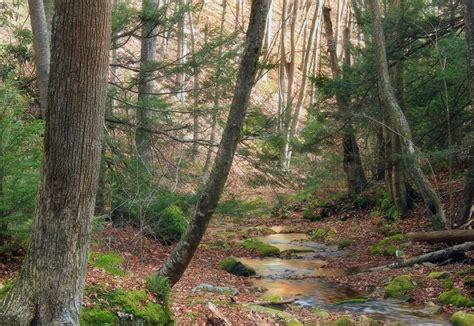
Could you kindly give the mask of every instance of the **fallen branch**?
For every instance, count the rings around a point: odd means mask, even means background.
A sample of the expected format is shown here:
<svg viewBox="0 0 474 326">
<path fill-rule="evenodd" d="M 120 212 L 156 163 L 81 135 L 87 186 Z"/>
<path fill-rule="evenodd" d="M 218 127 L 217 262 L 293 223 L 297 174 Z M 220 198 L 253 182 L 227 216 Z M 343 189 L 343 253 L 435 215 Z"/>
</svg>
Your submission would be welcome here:
<svg viewBox="0 0 474 326">
<path fill-rule="evenodd" d="M 210 302 L 208 302 L 207 306 L 213 315 L 212 317 L 222 322 L 227 326 L 232 326 L 232 323 L 225 317 L 223 313 L 218 310 L 217 306 Z"/>
<path fill-rule="evenodd" d="M 451 243 L 463 243 L 469 241 L 474 241 L 474 230 L 446 230 L 444 231 L 422 232 L 415 232 L 407 233 L 406 235 L 410 240 L 415 241 L 431 243 L 438 243 L 442 242 Z"/>
<path fill-rule="evenodd" d="M 434 263 L 435 262 L 445 261 L 449 259 L 462 257 L 466 251 L 474 250 L 474 242 L 466 242 L 466 243 L 454 246 L 444 249 L 432 252 L 394 263 L 382 266 L 371 268 L 367 271 L 377 271 L 382 270 L 388 268 L 400 268 L 414 266 L 412 265 L 428 262 Z"/>
</svg>

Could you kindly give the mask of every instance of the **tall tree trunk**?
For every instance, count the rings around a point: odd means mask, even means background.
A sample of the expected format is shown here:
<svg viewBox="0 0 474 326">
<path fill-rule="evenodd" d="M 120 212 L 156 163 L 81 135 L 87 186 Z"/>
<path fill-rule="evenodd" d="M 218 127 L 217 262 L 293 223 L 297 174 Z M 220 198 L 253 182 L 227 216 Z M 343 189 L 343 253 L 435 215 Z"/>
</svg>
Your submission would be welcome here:
<svg viewBox="0 0 474 326">
<path fill-rule="evenodd" d="M 48 27 L 48 25 L 42 0 L 28 0 L 29 10 L 30 17 L 33 35 L 33 44 L 35 55 L 35 63 L 37 71 L 37 83 L 39 91 L 39 99 L 42 115 L 44 117 L 47 109 L 48 91 L 48 80 L 50 60 L 50 49 L 49 45 L 50 41 Z"/>
<path fill-rule="evenodd" d="M 93 211 L 99 165 L 105 105 L 110 37 L 110 2 L 106 0 L 82 0 L 79 5 L 76 1 L 57 0 L 52 35 L 52 60 L 49 84 L 48 108 L 46 119 L 44 154 L 41 183 L 38 193 L 31 240 L 19 277 L 0 305 L 0 325 L 78 325 L 86 272 L 88 242 L 90 230 L 90 218 Z"/>
<path fill-rule="evenodd" d="M 387 179 L 392 199 L 401 217 L 404 217 L 408 211 L 408 199 L 407 186 L 405 180 L 405 170 L 404 161 L 402 155 L 401 140 L 399 135 L 394 132 L 390 132 L 391 141 L 390 142 L 390 150 L 392 151 L 390 154 L 390 172 Z M 395 97 L 398 102 L 400 108 L 403 112 L 405 105 L 404 96 L 404 65 L 402 60 L 397 58 L 395 65 L 391 68 L 392 74 L 392 79 L 395 86 Z M 402 0 L 393 0 L 392 2 L 398 16 L 397 19 L 395 31 L 395 43 L 398 47 L 402 42 L 399 31 L 402 27 L 403 15 L 404 6 Z"/>
<path fill-rule="evenodd" d="M 152 162 L 153 157 L 152 146 L 152 136 L 147 130 L 152 129 L 152 112 L 150 108 L 155 81 L 154 76 L 154 65 L 156 58 L 156 39 L 155 30 L 157 23 L 153 18 L 153 14 L 158 8 L 159 0 L 143 0 L 142 5 L 142 12 L 145 20 L 143 24 L 142 31 L 140 67 L 138 93 L 138 103 L 136 121 L 136 129 L 135 140 L 138 158 L 143 165 L 148 168 Z"/>
<path fill-rule="evenodd" d="M 434 230 L 440 230 L 446 228 L 446 220 L 439 196 L 432 187 L 417 162 L 416 151 L 412 139 L 411 131 L 407 120 L 397 101 L 390 81 L 385 47 L 385 43 L 378 1 L 376 0 L 368 0 L 368 2 L 373 23 L 373 38 L 377 68 L 380 97 L 389 115 L 391 127 L 400 135 L 402 144 L 402 151 L 405 161 L 405 165 L 411 178 L 413 179 L 426 205 Z"/>
<path fill-rule="evenodd" d="M 469 158 L 468 160 L 469 164 L 463 191 L 463 197 L 461 206 L 455 218 L 455 225 L 462 225 L 466 223 L 470 216 L 472 208 L 472 204 L 474 197 L 474 134 L 473 136 L 474 130 L 471 120 L 471 134 L 469 140 L 468 140 L 470 147 L 468 152 Z M 469 91 L 471 106 L 471 110 L 474 105 L 474 1 L 465 0 L 465 31 L 468 48 L 468 69 Z"/>
<path fill-rule="evenodd" d="M 353 130 L 352 124 L 348 121 L 344 121 L 344 126 L 342 138 L 343 160 L 343 165 L 346 177 L 349 193 L 359 193 L 364 189 L 367 184 L 365 173 L 362 166 L 359 149 Z M 325 6 L 323 10 L 325 31 L 328 42 L 328 49 L 330 56 L 331 67 L 333 78 L 336 80 L 343 78 L 343 76 L 338 62 L 336 42 L 333 35 L 333 31 L 330 13 L 331 9 Z M 350 109 L 350 99 L 347 95 L 336 94 L 336 100 L 339 110 L 341 116 L 345 117 Z M 350 52 L 347 48 L 350 43 L 350 39 L 348 35 L 346 38 L 346 62 L 345 61 L 346 66 L 350 65 Z M 346 117 L 344 120 L 348 120 Z"/>
<path fill-rule="evenodd" d="M 53 19 L 54 13 L 54 0 L 43 0 L 44 8 L 46 19 L 49 37 L 50 39 L 51 37 L 52 19 Z"/>
<path fill-rule="evenodd" d="M 198 203 L 194 214 L 186 232 L 176 246 L 171 254 L 161 267 L 159 273 L 167 277 L 172 285 L 180 279 L 191 260 L 204 234 L 224 188 L 232 163 L 233 159 L 240 137 L 249 101 L 251 90 L 255 82 L 255 78 L 258 70 L 257 65 L 262 44 L 266 18 L 268 10 L 269 0 L 253 0 L 247 34 L 244 53 L 239 67 L 239 71 L 227 123 L 222 138 L 211 174 L 204 191 Z"/>
</svg>

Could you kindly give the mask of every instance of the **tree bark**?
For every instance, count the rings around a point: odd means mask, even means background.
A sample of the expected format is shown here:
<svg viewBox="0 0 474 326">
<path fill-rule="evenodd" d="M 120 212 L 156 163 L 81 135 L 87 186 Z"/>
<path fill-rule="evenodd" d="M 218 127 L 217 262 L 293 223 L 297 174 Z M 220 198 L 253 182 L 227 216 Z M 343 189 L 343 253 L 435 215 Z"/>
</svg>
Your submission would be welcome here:
<svg viewBox="0 0 474 326">
<path fill-rule="evenodd" d="M 148 168 L 152 162 L 153 158 L 152 145 L 152 135 L 145 130 L 150 128 L 152 123 L 152 111 L 150 110 L 153 90 L 155 82 L 153 65 L 156 59 L 156 39 L 155 30 L 157 23 L 153 18 L 156 10 L 158 9 L 158 0 L 143 0 L 142 5 L 142 12 L 145 20 L 143 24 L 142 31 L 140 67 L 138 93 L 138 103 L 136 120 L 137 128 L 136 127 L 135 141 L 138 159 L 144 166 Z"/>
<path fill-rule="evenodd" d="M 52 61 L 49 85 L 48 109 L 46 119 L 44 157 L 40 187 L 38 194 L 30 244 L 20 274 L 13 287 L 0 305 L 0 324 L 13 325 L 78 325 L 85 280 L 88 241 L 90 230 L 90 218 L 93 211 L 99 165 L 107 83 L 108 55 L 110 44 L 110 6 L 108 0 L 84 0 L 79 3 L 71 1 L 57 0 L 55 17 L 52 35 Z"/>
<path fill-rule="evenodd" d="M 392 128 L 398 133 L 401 138 L 402 146 L 402 152 L 405 162 L 404 162 L 410 176 L 414 181 L 424 201 L 435 230 L 440 230 L 446 228 L 446 220 L 439 196 L 432 187 L 418 164 L 416 156 L 416 151 L 412 139 L 411 131 L 407 120 L 396 99 L 389 77 L 384 37 L 380 14 L 379 5 L 377 0 L 369 0 L 368 2 L 373 23 L 373 37 L 377 69 L 380 97 L 388 112 Z"/>
<path fill-rule="evenodd" d="M 470 146 L 468 160 L 469 164 L 463 191 L 463 196 L 460 208 L 455 218 L 455 224 L 459 226 L 464 224 L 469 220 L 472 210 L 472 204 L 474 197 L 474 135 L 470 135 L 468 142 Z M 468 48 L 468 70 L 469 92 L 471 105 L 471 109 L 474 105 L 474 1 L 465 0 L 465 31 Z M 474 133 L 474 129 L 471 122 L 471 133 Z"/>
<path fill-rule="evenodd" d="M 352 124 L 348 121 L 344 121 L 345 126 L 343 130 L 342 140 L 343 158 L 343 165 L 348 187 L 348 192 L 358 194 L 364 189 L 367 184 L 367 182 L 361 161 L 359 150 L 353 130 Z M 343 77 L 338 61 L 336 42 L 334 38 L 332 24 L 330 15 L 331 9 L 328 7 L 324 7 L 323 11 L 325 30 L 328 46 L 328 51 L 330 56 L 330 60 L 332 75 L 335 80 L 342 79 Z M 346 115 L 350 107 L 350 97 L 338 93 L 336 96 L 336 100 L 339 111 L 342 116 Z M 347 52 L 345 65 L 350 65 L 350 56 Z M 349 37 L 347 37 L 346 43 L 346 49 L 350 42 Z"/>
<path fill-rule="evenodd" d="M 474 230 L 448 230 L 444 231 L 420 232 L 411 232 L 406 234 L 407 238 L 414 241 L 424 242 L 431 243 L 438 243 L 442 242 L 451 243 L 455 242 L 460 243 L 468 241 L 474 241 Z"/>
<path fill-rule="evenodd" d="M 49 36 L 48 25 L 42 0 L 28 0 L 29 12 L 33 35 L 33 46 L 35 54 L 34 60 L 37 71 L 37 83 L 39 91 L 39 99 L 42 115 L 44 117 L 47 109 L 48 91 L 48 80 L 50 61 L 50 40 Z"/>
<path fill-rule="evenodd" d="M 203 193 L 198 203 L 194 214 L 186 232 L 178 243 L 171 254 L 161 267 L 159 273 L 167 277 L 173 286 L 180 279 L 193 256 L 205 232 L 225 185 L 239 140 L 249 101 L 251 90 L 255 82 L 255 78 L 258 70 L 257 65 L 261 49 L 267 13 L 270 0 L 253 0 L 252 5 L 244 53 L 241 61 L 233 98 L 227 122 L 212 171 Z"/>
</svg>

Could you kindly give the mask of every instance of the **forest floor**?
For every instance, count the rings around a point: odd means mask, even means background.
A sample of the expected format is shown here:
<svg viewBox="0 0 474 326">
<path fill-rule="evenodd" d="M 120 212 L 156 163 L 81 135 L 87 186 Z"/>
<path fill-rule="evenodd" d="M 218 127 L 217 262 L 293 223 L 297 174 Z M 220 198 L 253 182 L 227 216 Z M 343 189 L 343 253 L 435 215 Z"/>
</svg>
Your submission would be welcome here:
<svg viewBox="0 0 474 326">
<path fill-rule="evenodd" d="M 218 263 L 227 256 L 261 258 L 265 255 L 253 250 L 244 249 L 241 244 L 246 238 L 263 236 L 279 232 L 313 235 L 313 240 L 331 246 L 346 242 L 345 255 L 325 256 L 322 269 L 349 271 L 342 273 L 329 273 L 323 276 L 308 278 L 323 279 L 328 284 L 358 291 L 373 300 L 383 300 L 383 289 L 391 279 L 399 275 L 410 275 L 416 286 L 408 292 L 409 305 L 430 309 L 434 313 L 445 314 L 448 321 L 450 314 L 463 308 L 440 304 L 438 297 L 447 287 L 443 279 L 428 277 L 431 272 L 448 272 L 451 283 L 447 288 L 458 288 L 469 297 L 471 289 L 466 284 L 466 277 L 472 278 L 472 269 L 470 275 L 458 273 L 470 267 L 464 261 L 442 266 L 431 264 L 416 265 L 410 268 L 390 269 L 368 273 L 355 273 L 355 268 L 363 266 L 378 266 L 438 249 L 440 245 L 405 242 L 399 244 L 403 251 L 403 257 L 386 256 L 382 253 L 370 253 L 372 248 L 389 234 L 411 232 L 432 229 L 420 202 L 405 219 L 388 224 L 372 209 L 347 208 L 319 221 L 312 221 L 303 218 L 303 207 L 292 207 L 284 217 L 257 216 L 239 219 L 216 216 L 213 221 L 191 264 L 178 284 L 174 287 L 171 302 L 171 310 L 178 325 L 219 325 L 208 306 L 209 301 L 234 325 L 308 325 L 327 325 L 342 317 L 348 317 L 357 325 L 369 324 L 367 317 L 371 312 L 355 313 L 353 309 L 338 309 L 323 312 L 296 304 L 286 304 L 268 309 L 259 309 L 253 304 L 269 298 L 264 294 L 267 289 L 256 286 L 254 282 L 262 277 L 242 277 L 233 275 L 221 269 Z M 132 227 L 118 228 L 106 225 L 95 233 L 91 248 L 92 253 L 116 253 L 122 256 L 119 268 L 125 272 L 117 276 L 91 264 L 87 273 L 87 285 L 89 289 L 99 285 L 103 291 L 118 288 L 133 290 L 146 288 L 146 278 L 156 271 L 173 248 L 145 237 L 140 230 Z M 22 257 L 21 253 L 0 257 L 0 284 L 17 275 Z M 237 295 L 193 290 L 202 283 L 238 289 Z M 96 293 L 87 290 L 83 304 L 89 307 L 94 305 Z M 317 229 L 331 231 L 324 236 L 314 240 L 314 234 Z M 461 179 L 451 185 L 457 195 L 462 187 Z M 380 324 L 397 324 L 379 317 Z M 441 191 L 448 189 L 446 183 L 438 183 Z M 280 258 L 289 258 L 281 253 Z M 474 256 L 471 251 L 466 257 Z M 285 311 L 280 314 L 278 309 Z"/>
</svg>

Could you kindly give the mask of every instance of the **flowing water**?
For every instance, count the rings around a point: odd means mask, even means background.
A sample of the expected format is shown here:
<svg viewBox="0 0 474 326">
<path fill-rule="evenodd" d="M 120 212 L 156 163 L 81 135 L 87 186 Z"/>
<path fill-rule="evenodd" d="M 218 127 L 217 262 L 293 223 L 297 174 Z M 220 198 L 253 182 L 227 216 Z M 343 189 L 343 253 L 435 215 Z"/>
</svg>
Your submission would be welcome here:
<svg viewBox="0 0 474 326">
<path fill-rule="evenodd" d="M 337 246 L 328 246 L 311 241 L 305 233 L 278 233 L 260 237 L 260 240 L 278 247 L 281 251 L 291 251 L 296 257 L 291 259 L 273 258 L 239 258 L 242 263 L 255 269 L 258 277 L 253 281 L 255 286 L 264 290 L 268 293 L 278 295 L 286 299 L 296 298 L 295 303 L 306 307 L 317 307 L 332 311 L 350 311 L 356 314 L 370 315 L 370 317 L 379 320 L 404 322 L 410 325 L 451 325 L 448 316 L 444 314 L 435 314 L 432 307 L 417 307 L 403 302 L 392 300 L 375 299 L 360 303 L 337 303 L 343 300 L 358 298 L 367 296 L 369 294 L 356 291 L 349 288 L 336 285 L 321 278 L 325 276 L 337 276 L 347 274 L 346 270 L 325 268 L 326 263 L 323 257 L 333 257 L 348 254 L 347 250 L 338 250 Z M 277 233 L 280 229 L 274 228 Z"/>
</svg>

